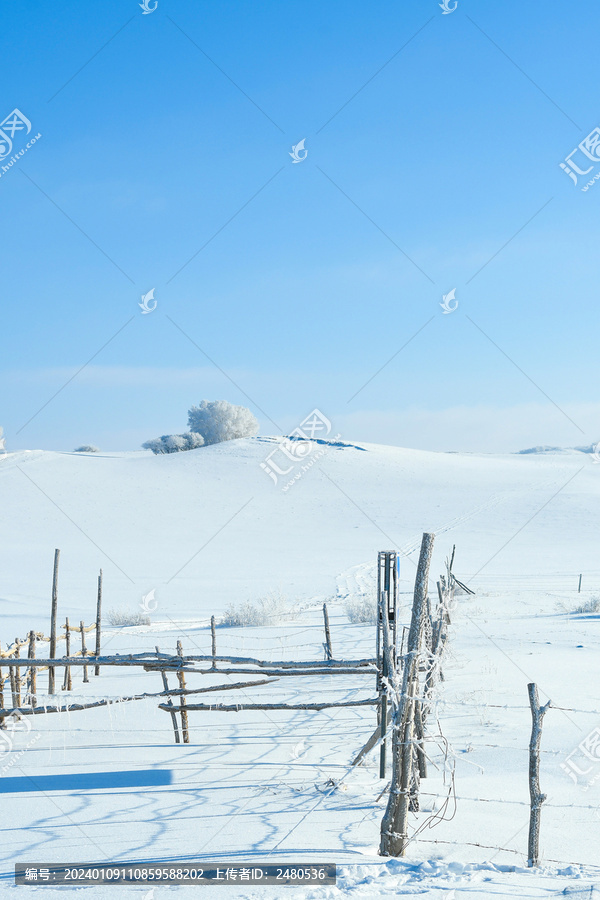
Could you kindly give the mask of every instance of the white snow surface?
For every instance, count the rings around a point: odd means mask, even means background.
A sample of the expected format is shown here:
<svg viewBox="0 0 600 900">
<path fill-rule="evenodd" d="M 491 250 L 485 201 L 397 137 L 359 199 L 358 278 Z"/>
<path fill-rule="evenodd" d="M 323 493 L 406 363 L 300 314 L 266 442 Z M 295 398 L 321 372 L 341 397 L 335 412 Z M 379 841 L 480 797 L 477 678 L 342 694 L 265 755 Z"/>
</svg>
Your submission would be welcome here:
<svg viewBox="0 0 600 900">
<path fill-rule="evenodd" d="M 284 492 L 260 467 L 280 439 L 256 437 L 172 455 L 22 451 L 0 456 L 0 634 L 3 646 L 34 628 L 48 634 L 53 554 L 60 547 L 59 622 L 94 621 L 98 569 L 104 572 L 103 652 L 173 651 L 178 638 L 187 653 L 211 653 L 210 617 L 235 604 L 281 593 L 295 608 L 294 619 L 266 626 L 216 629 L 218 652 L 276 660 L 323 660 L 322 603 L 329 603 L 334 658 L 373 657 L 374 626 L 348 624 L 345 597 L 373 591 L 377 550 L 401 551 L 400 621 L 407 624 L 422 531 L 436 533 L 431 599 L 446 556 L 456 543 L 455 574 L 477 593 L 457 597 L 444 676 L 428 726 L 429 776 L 422 781 L 421 812 L 411 814 L 412 841 L 405 859 L 385 860 L 376 854 L 388 780 L 379 780 L 378 750 L 356 769 L 350 763 L 375 728 L 374 707 L 305 711 L 190 712 L 190 744 L 175 745 L 170 717 L 154 698 L 30 718 L 31 732 L 15 734 L 12 751 L 0 753 L 0 793 L 4 793 L 0 878 L 1 895 L 59 897 L 72 888 L 12 885 L 14 862 L 81 863 L 137 862 L 306 865 L 318 862 L 338 863 L 338 886 L 193 888 L 158 885 L 153 900 L 174 891 L 227 897 L 364 898 L 422 893 L 434 898 L 593 896 L 600 892 L 600 742 L 600 614 L 573 612 L 600 591 L 599 522 L 600 468 L 583 452 L 500 455 L 433 453 L 375 445 L 319 446 L 319 458 Z M 199 701 L 231 703 L 360 699 L 374 696 L 374 678 L 362 676 L 282 678 L 273 685 L 199 696 Z M 543 723 L 540 779 L 547 800 L 542 809 L 541 866 L 527 869 L 529 707 L 526 687 L 538 683 L 541 702 L 553 701 Z M 73 692 L 58 691 L 62 703 L 159 692 L 161 676 L 138 669 L 106 669 L 87 684 L 75 673 Z M 140 603 L 152 590 L 151 625 L 120 628 L 108 625 L 107 610 L 140 612 Z M 101 898 L 149 892 L 143 885 L 78 888 Z M 226 676 L 188 675 L 188 688 L 224 683 Z M 571 752 L 587 778 L 570 777 L 564 769 Z M 39 675 L 40 705 L 46 701 L 47 673 Z"/>
</svg>

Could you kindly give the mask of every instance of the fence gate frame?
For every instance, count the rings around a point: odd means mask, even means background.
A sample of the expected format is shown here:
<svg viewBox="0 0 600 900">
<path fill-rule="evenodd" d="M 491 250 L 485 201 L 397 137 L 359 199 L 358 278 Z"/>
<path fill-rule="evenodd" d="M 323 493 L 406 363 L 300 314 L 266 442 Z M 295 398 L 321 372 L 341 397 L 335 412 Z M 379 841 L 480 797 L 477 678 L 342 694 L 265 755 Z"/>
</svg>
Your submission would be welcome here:
<svg viewBox="0 0 600 900">
<path fill-rule="evenodd" d="M 385 778 L 386 766 L 386 736 L 388 720 L 387 709 L 387 680 L 390 674 L 387 670 L 387 663 L 383 648 L 384 611 L 387 607 L 387 620 L 389 624 L 393 662 L 396 666 L 397 632 L 397 609 L 399 566 L 399 557 L 396 551 L 379 551 L 378 555 L 377 576 L 377 633 L 376 650 L 378 674 L 376 687 L 380 699 L 379 714 L 380 756 L 380 778 Z"/>
</svg>

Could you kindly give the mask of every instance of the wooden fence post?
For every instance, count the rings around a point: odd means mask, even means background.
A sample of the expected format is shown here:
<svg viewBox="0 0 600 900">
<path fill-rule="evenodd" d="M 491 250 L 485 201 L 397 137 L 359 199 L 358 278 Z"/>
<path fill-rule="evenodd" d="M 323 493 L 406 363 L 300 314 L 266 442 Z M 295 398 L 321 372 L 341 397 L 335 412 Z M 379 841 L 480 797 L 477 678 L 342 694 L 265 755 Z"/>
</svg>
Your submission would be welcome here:
<svg viewBox="0 0 600 900">
<path fill-rule="evenodd" d="M 72 691 L 72 680 L 70 667 L 66 664 L 63 683 L 63 690 Z M 66 657 L 70 658 L 71 643 L 70 636 L 69 618 L 67 616 L 65 627 Z"/>
<path fill-rule="evenodd" d="M 170 708 L 170 713 L 174 731 L 175 741 L 178 745 L 180 742 L 180 738 L 176 714 L 174 710 Z M 165 691 L 169 691 L 167 676 L 165 670 L 161 669 L 161 673 L 163 685 Z M 170 697 L 168 697 L 166 701 L 166 705 L 171 708 L 174 706 Z M 155 647 L 158 659 L 160 651 L 158 645 Z"/>
<path fill-rule="evenodd" d="M 51 628 L 49 658 L 54 659 L 56 655 L 57 629 L 57 614 L 58 592 L 58 572 L 60 553 L 60 549 L 55 549 L 53 576 L 52 596 L 51 617 Z M 49 673 L 48 691 L 51 696 L 55 693 L 55 670 L 54 666 L 49 666 Z"/>
<path fill-rule="evenodd" d="M 20 667 L 15 667 L 16 705 L 19 709 L 21 705 L 21 672 Z M 19 639 L 15 637 L 15 643 L 16 647 L 15 652 L 15 658 L 20 658 L 20 654 Z"/>
<path fill-rule="evenodd" d="M 379 698 L 380 698 L 379 709 L 380 731 L 380 766 L 379 775 L 380 779 L 384 779 L 386 774 L 386 744 L 387 722 L 387 683 L 392 674 L 393 659 L 390 648 L 389 619 L 388 606 L 388 591 L 381 591 L 378 603 L 378 616 L 382 624 L 382 637 L 381 672 Z"/>
<path fill-rule="evenodd" d="M 189 743 L 188 719 L 186 707 L 185 695 L 182 693 L 180 702 L 181 708 L 181 712 L 182 734 L 184 743 Z M 178 670 L 177 675 L 180 689 L 184 692 L 186 688 L 185 677 L 183 671 Z M 183 658 L 183 654 L 181 642 L 179 639 L 177 642 L 177 653 L 179 657 Z"/>
<path fill-rule="evenodd" d="M 1 667 L 0 670 L 0 709 L 5 709 L 4 696 L 4 677 Z M 4 717 L 1 717 L 0 724 L 0 729 L 5 728 L 5 721 Z M 1 655 L 2 646 L 0 641 L 0 653 Z"/>
<path fill-rule="evenodd" d="M 10 666 L 9 669 L 9 673 L 11 688 L 11 696 L 13 709 L 19 706 L 17 695 L 17 683 L 16 679 L 19 677 L 18 668 L 15 673 L 15 667 Z"/>
<path fill-rule="evenodd" d="M 325 659 L 329 660 L 333 659 L 331 637 L 330 632 L 329 619 L 327 607 L 326 602 L 323 605 L 323 610 L 325 634 L 325 638 L 326 638 L 324 646 L 325 652 Z"/>
<path fill-rule="evenodd" d="M 29 671 L 29 697 L 32 708 L 35 708 L 37 704 L 36 696 L 37 688 L 37 670 L 35 666 L 32 666 Z M 35 632 L 31 629 L 29 637 L 28 658 L 31 659 L 35 659 Z"/>
<path fill-rule="evenodd" d="M 434 540 L 434 534 L 424 532 L 421 548 L 415 584 L 411 622 L 404 665 L 401 691 L 396 688 L 396 700 L 393 716 L 393 773 L 387 807 L 381 825 L 380 854 L 384 856 L 404 856 L 408 842 L 407 820 L 409 808 L 410 778 L 413 767 L 414 749 L 413 742 L 414 704 L 421 701 L 415 697 L 418 680 L 418 661 L 423 630 L 423 620 L 425 615 L 429 572 Z"/>
<path fill-rule="evenodd" d="M 211 637 L 212 655 L 213 659 L 212 664 L 212 668 L 216 668 L 216 639 L 215 618 L 213 614 L 211 617 Z"/>
<path fill-rule="evenodd" d="M 528 845 L 528 867 L 538 866 L 539 852 L 539 840 L 541 807 L 547 796 L 541 793 L 539 777 L 540 750 L 543 718 L 551 704 L 551 700 L 543 707 L 539 706 L 538 691 L 536 683 L 529 683 L 528 687 L 529 699 L 532 716 L 532 730 L 529 748 L 529 785 L 531 806 Z"/>
<path fill-rule="evenodd" d="M 85 632 L 84 621 L 82 620 L 80 621 L 81 641 L 81 653 L 83 657 L 87 657 L 87 650 L 85 638 Z M 89 683 L 88 671 L 88 667 L 86 664 L 83 669 L 83 683 Z"/>
<path fill-rule="evenodd" d="M 101 617 L 102 595 L 102 569 L 100 569 L 98 580 L 97 605 L 96 626 L 96 637 L 95 656 L 99 658 L 101 647 Z M 97 677 L 100 673 L 100 667 L 96 665 L 94 673 Z"/>
</svg>

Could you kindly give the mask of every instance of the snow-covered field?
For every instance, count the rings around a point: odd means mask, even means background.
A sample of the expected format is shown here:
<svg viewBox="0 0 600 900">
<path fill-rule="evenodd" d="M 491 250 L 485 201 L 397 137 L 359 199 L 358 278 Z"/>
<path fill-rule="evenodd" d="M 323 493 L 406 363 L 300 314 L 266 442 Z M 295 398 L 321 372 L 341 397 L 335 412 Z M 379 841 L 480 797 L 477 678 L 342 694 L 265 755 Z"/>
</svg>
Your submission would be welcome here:
<svg viewBox="0 0 600 900">
<path fill-rule="evenodd" d="M 442 454 L 373 445 L 325 447 L 317 462 L 284 492 L 260 467 L 276 441 L 257 437 L 157 458 L 147 453 L 77 454 L 23 450 L 0 458 L 0 635 L 4 645 L 33 628 L 48 632 L 53 551 L 60 547 L 59 619 L 94 621 L 97 570 L 104 569 L 104 610 L 140 612 L 141 597 L 155 591 L 150 626 L 117 628 L 106 622 L 102 636 L 105 653 L 174 649 L 178 638 L 187 652 L 210 653 L 210 615 L 276 592 L 298 607 L 293 620 L 259 627 L 217 629 L 218 651 L 270 659 L 323 659 L 322 602 L 328 600 L 334 657 L 351 658 L 374 656 L 374 626 L 348 623 L 345 599 L 373 590 L 377 550 L 400 548 L 402 617 L 407 622 L 421 532 L 437 533 L 432 575 L 441 574 L 446 553 L 456 544 L 455 573 L 477 592 L 460 598 L 453 619 L 445 677 L 430 724 L 430 775 L 422 784 L 422 810 L 410 818 L 415 838 L 405 859 L 384 862 L 376 853 L 386 799 L 375 753 L 364 766 L 351 769 L 351 760 L 375 728 L 374 707 L 310 712 L 190 712 L 191 743 L 175 746 L 170 718 L 152 698 L 85 711 L 34 717 L 30 734 L 16 735 L 14 751 L 0 760 L 0 793 L 5 794 L 1 844 L 3 891 L 59 897 L 59 889 L 11 886 L 14 862 L 203 861 L 274 863 L 337 862 L 338 887 L 224 889 L 228 896 L 369 897 L 419 893 L 438 898 L 589 896 L 600 889 L 600 753 L 593 731 L 600 728 L 600 613 L 575 613 L 576 607 L 600 593 L 599 472 L 590 455 L 574 451 L 521 455 Z M 527 871 L 529 680 L 538 683 L 542 702 L 553 699 L 543 730 L 541 782 L 548 799 L 542 810 L 542 868 Z M 362 676 L 281 679 L 276 685 L 220 695 L 224 703 L 373 697 L 373 679 Z M 140 670 L 107 670 L 84 686 L 77 675 L 69 701 L 161 691 L 160 676 Z M 588 747 L 586 782 L 575 783 L 560 766 L 589 734 Z M 88 887 L 100 897 L 143 892 L 145 887 Z M 195 889 L 158 886 L 154 900 L 170 891 Z M 204 675 L 202 687 L 224 679 Z M 200 676 L 189 676 L 188 687 L 199 687 Z"/>
</svg>

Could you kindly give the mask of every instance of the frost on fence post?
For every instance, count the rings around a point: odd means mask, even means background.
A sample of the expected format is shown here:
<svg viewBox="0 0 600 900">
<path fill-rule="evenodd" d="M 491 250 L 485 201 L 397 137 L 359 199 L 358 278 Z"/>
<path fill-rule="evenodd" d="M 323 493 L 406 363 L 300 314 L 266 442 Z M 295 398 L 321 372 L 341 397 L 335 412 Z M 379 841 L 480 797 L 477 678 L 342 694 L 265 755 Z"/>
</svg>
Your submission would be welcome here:
<svg viewBox="0 0 600 900">
<path fill-rule="evenodd" d="M 433 534 L 425 533 L 423 537 L 415 584 L 411 623 L 408 637 L 401 690 L 398 685 L 396 671 L 392 674 L 393 702 L 393 774 L 388 803 L 381 825 L 380 855 L 385 856 L 403 856 L 408 843 L 407 822 L 409 806 L 410 780 L 414 750 L 413 741 L 414 706 L 419 700 L 415 695 L 418 678 L 418 661 L 426 604 L 428 581 L 434 538 Z"/>
<path fill-rule="evenodd" d="M 540 750 L 543 718 L 551 704 L 551 700 L 543 707 L 539 706 L 538 691 L 536 683 L 529 683 L 528 687 L 529 699 L 532 716 L 532 730 L 529 748 L 529 785 L 531 804 L 528 849 L 528 867 L 538 866 L 539 852 L 539 840 L 541 807 L 547 796 L 541 792 L 539 777 Z"/>
</svg>

